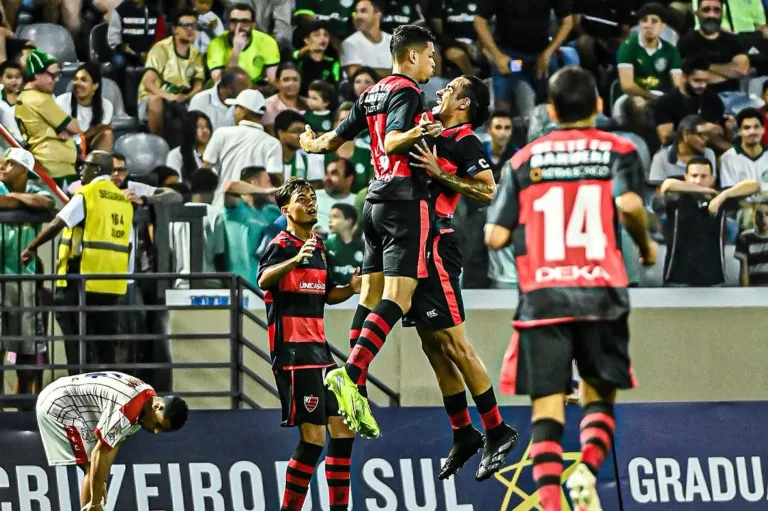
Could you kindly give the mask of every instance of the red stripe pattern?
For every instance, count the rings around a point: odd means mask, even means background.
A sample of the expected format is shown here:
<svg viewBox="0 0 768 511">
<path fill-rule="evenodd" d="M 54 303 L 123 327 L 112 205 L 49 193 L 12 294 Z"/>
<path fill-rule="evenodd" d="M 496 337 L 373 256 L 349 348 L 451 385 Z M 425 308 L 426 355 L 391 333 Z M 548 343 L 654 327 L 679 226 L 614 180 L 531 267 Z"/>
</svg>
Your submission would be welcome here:
<svg viewBox="0 0 768 511">
<path fill-rule="evenodd" d="M 323 318 L 300 317 L 286 316 L 282 318 L 283 334 L 283 341 L 287 343 L 301 343 L 305 342 L 326 343 L 326 337 Z"/>
<path fill-rule="evenodd" d="M 582 446 L 582 461 L 596 473 L 599 469 L 612 445 L 612 441 L 615 430 L 615 419 L 609 414 L 602 412 L 596 412 L 590 413 L 585 409 L 585 415 L 581 423 L 580 441 Z"/>
<path fill-rule="evenodd" d="M 540 503 L 544 511 L 562 511 L 561 492 L 561 478 L 563 470 L 562 454 L 563 450 L 559 442 L 552 441 L 542 441 L 531 444 L 530 456 L 534 460 L 533 470 L 533 478 L 537 485 Z"/>
<path fill-rule="evenodd" d="M 449 421 L 453 430 L 461 429 L 471 424 L 471 419 L 469 414 L 469 410 L 466 408 L 458 412 L 450 415 L 449 416 Z"/>
<path fill-rule="evenodd" d="M 426 257 L 426 248 L 430 227 L 430 217 L 429 208 L 427 202 L 421 199 L 420 204 L 420 233 L 419 252 L 417 270 L 417 278 L 426 278 L 428 275 Z"/>
<path fill-rule="evenodd" d="M 286 473 L 286 485 L 282 503 L 282 510 L 289 511 L 299 511 L 302 509 L 314 471 L 314 467 L 300 462 L 292 458 L 289 461 Z"/>
<path fill-rule="evenodd" d="M 455 326 L 461 324 L 462 320 L 456 295 L 451 282 L 450 276 L 445 268 L 442 258 L 439 253 L 439 243 L 441 236 L 437 234 L 433 242 L 433 249 L 432 253 L 437 271 L 440 279 L 442 289 L 453 321 Z"/>
</svg>

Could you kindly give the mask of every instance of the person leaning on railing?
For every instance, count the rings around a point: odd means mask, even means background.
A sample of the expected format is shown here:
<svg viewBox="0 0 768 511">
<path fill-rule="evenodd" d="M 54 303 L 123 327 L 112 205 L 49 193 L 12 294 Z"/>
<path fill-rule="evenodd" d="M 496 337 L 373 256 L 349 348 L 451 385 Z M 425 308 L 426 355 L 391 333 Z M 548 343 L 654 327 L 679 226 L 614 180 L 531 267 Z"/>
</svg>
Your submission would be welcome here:
<svg viewBox="0 0 768 511">
<path fill-rule="evenodd" d="M 119 298 L 127 292 L 127 274 L 129 269 L 130 243 L 134 238 L 133 225 L 134 212 L 131 202 L 110 179 L 113 166 L 112 154 L 102 151 L 93 151 L 87 156 L 80 173 L 83 186 L 77 190 L 72 199 L 28 246 L 22 254 L 22 262 L 26 263 L 32 260 L 38 247 L 62 234 L 58 255 L 57 271 L 58 275 L 73 274 L 87 275 L 110 274 L 121 275 L 115 279 L 85 279 L 81 281 L 58 280 L 56 292 L 57 305 L 79 305 L 80 284 L 85 286 L 85 306 L 114 306 Z M 87 343 L 87 363 L 109 364 L 114 363 L 115 346 L 114 337 L 118 332 L 117 312 L 111 311 L 87 311 L 85 328 L 87 335 L 99 336 L 98 341 Z M 67 336 L 78 335 L 80 331 L 79 314 L 76 310 L 56 313 L 62 333 Z M 73 364 L 79 360 L 79 345 L 75 342 L 64 342 L 68 363 Z M 79 370 L 70 370 L 73 375 Z"/>
</svg>

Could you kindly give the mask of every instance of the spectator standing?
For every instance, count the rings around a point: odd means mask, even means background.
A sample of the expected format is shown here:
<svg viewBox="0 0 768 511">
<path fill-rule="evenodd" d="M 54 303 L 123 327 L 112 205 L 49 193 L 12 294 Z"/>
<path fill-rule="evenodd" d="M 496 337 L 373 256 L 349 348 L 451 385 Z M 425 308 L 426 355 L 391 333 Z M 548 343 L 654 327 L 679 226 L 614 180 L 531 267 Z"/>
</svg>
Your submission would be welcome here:
<svg viewBox="0 0 768 511">
<path fill-rule="evenodd" d="M 174 26 L 174 35 L 162 40 L 152 47 L 146 60 L 146 71 L 143 77 L 139 91 L 139 118 L 141 122 L 147 122 L 151 133 L 164 136 L 164 120 L 166 107 L 170 104 L 177 104 L 177 111 L 186 110 L 184 104 L 202 89 L 204 74 L 202 56 L 193 44 L 197 33 L 197 14 L 194 10 L 180 12 Z"/>
<path fill-rule="evenodd" d="M 349 0 L 297 0 L 294 15 L 297 25 L 297 32 L 303 34 L 317 21 L 327 24 L 330 36 L 330 42 L 337 52 L 341 51 L 341 42 L 351 34 L 349 21 L 353 14 L 353 2 Z"/>
<path fill-rule="evenodd" d="M 366 133 L 357 137 L 353 140 L 344 142 L 335 152 L 325 155 L 323 168 L 326 168 L 334 159 L 339 158 L 348 161 L 354 170 L 355 174 L 355 179 L 352 186 L 353 193 L 361 193 L 362 197 L 359 206 L 358 222 L 362 217 L 362 209 L 365 199 L 365 193 L 370 182 L 374 174 L 374 169 L 371 160 L 370 135 Z M 335 116 L 334 129 L 338 128 L 341 123 L 349 114 L 353 106 L 352 102 L 344 102 L 336 111 Z"/>
<path fill-rule="evenodd" d="M 741 0 L 738 2 L 723 1 L 723 14 L 721 24 L 722 30 L 728 32 L 736 34 L 760 31 L 766 36 L 768 36 L 768 30 L 766 30 L 766 18 L 765 9 L 762 0 Z M 692 6 L 694 10 L 698 10 L 700 0 L 692 0 Z M 700 21 L 696 19 L 696 29 L 700 29 Z"/>
<path fill-rule="evenodd" d="M 278 68 L 276 76 L 277 80 L 278 93 L 266 99 L 266 112 L 262 120 L 262 123 L 269 133 L 273 133 L 273 126 L 277 115 L 286 110 L 291 110 L 303 114 L 308 108 L 304 99 L 298 95 L 301 87 L 301 77 L 296 66 L 293 62 L 288 61 L 281 64 Z"/>
<path fill-rule="evenodd" d="M 487 276 L 490 283 L 490 287 L 494 289 L 518 289 L 518 276 L 513 245 L 496 250 L 488 248 L 488 253 Z M 510 179 L 512 170 L 510 162 L 508 161 L 503 163 L 501 173 L 502 177 L 500 181 L 506 179 Z"/>
<path fill-rule="evenodd" d="M 21 91 L 24 84 L 21 66 L 14 61 L 8 60 L 0 64 L 0 84 L 2 87 L 0 90 L 0 99 L 9 106 L 14 106 L 17 98 Z"/>
<path fill-rule="evenodd" d="M 237 3 L 232 6 L 229 15 L 229 29 L 211 41 L 208 48 L 207 57 L 207 66 L 215 82 L 219 80 L 224 69 L 230 67 L 240 67 L 247 73 L 253 83 L 265 79 L 274 84 L 275 80 L 276 67 L 281 61 L 278 43 L 269 35 L 254 29 L 255 12 L 248 4 Z"/>
<path fill-rule="evenodd" d="M 206 54 L 208 46 L 213 39 L 223 34 L 224 30 L 223 22 L 216 13 L 211 10 L 213 4 L 213 0 L 194 0 L 194 7 L 198 14 L 198 30 L 197 37 L 195 41 L 195 46 L 202 55 Z"/>
<path fill-rule="evenodd" d="M 304 45 L 293 53 L 292 57 L 302 78 L 302 83 L 299 95 L 308 96 L 309 84 L 317 80 L 323 80 L 334 86 L 341 80 L 341 69 L 339 60 L 327 54 L 327 50 L 330 43 L 330 34 L 324 22 L 317 21 L 307 27 L 307 32 L 303 40 Z"/>
<path fill-rule="evenodd" d="M 300 177 L 308 180 L 316 187 L 322 183 L 325 175 L 322 155 L 309 155 L 300 148 L 299 137 L 308 123 L 307 119 L 297 112 L 291 110 L 278 113 L 275 124 L 275 135 L 280 142 L 282 148 L 283 168 L 283 173 L 282 177 L 284 181 L 293 176 Z"/>
<path fill-rule="evenodd" d="M 511 116 L 507 111 L 497 111 L 492 112 L 489 121 L 488 130 L 489 140 L 484 143 L 485 150 L 492 168 L 496 182 L 500 180 L 502 166 L 517 152 L 518 148 L 512 143 L 513 127 L 513 122 Z"/>
<path fill-rule="evenodd" d="M 247 280 L 250 284 L 256 286 L 258 265 L 261 254 L 259 250 L 265 229 L 270 226 L 281 216 L 281 211 L 267 194 L 274 192 L 269 175 L 263 167 L 247 167 L 241 173 L 240 180 L 227 182 L 223 188 L 225 209 L 224 213 L 228 267 L 228 271 L 236 274 Z"/>
<path fill-rule="evenodd" d="M 185 125 L 185 135 L 182 139 L 180 146 L 170 151 L 166 160 L 166 165 L 180 174 L 183 180 L 188 180 L 193 172 L 202 166 L 205 150 L 212 136 L 213 130 L 211 122 L 204 113 L 196 111 L 192 111 L 189 116 L 188 121 Z"/>
<path fill-rule="evenodd" d="M 264 131 L 261 120 L 266 111 L 266 102 L 261 92 L 251 89 L 245 89 L 233 100 L 227 100 L 226 104 L 235 107 L 234 116 L 236 125 L 215 130 L 203 155 L 203 167 L 216 169 L 221 183 L 225 183 L 239 177 L 244 167 L 261 166 L 266 168 L 268 173 L 278 176 L 281 182 L 283 172 L 282 149 L 279 141 Z M 223 195 L 219 187 L 214 198 L 214 206 L 220 209 L 223 204 Z"/>
<path fill-rule="evenodd" d="M 332 161 L 326 166 L 323 184 L 323 189 L 317 190 L 317 222 L 314 230 L 326 235 L 329 231 L 329 221 L 331 210 L 335 204 L 347 204 L 354 208 L 356 196 L 352 192 L 352 185 L 354 181 L 354 170 L 348 162 L 342 159 L 337 159 Z"/>
<path fill-rule="evenodd" d="M 768 192 L 768 152 L 762 140 L 765 133 L 764 118 L 759 110 L 752 108 L 747 108 L 739 112 L 736 119 L 740 141 L 734 144 L 732 148 L 725 152 L 721 159 L 721 166 L 720 181 L 723 188 L 730 187 L 741 181 L 748 180 L 757 182 L 762 192 Z"/>
<path fill-rule="evenodd" d="M 201 91 L 191 98 L 188 109 L 192 111 L 199 111 L 204 113 L 208 118 L 214 130 L 221 127 L 234 125 L 234 108 L 224 104 L 229 99 L 233 99 L 243 90 L 250 88 L 250 79 L 242 69 L 232 68 L 222 72 L 221 77 L 212 88 Z"/>
<path fill-rule="evenodd" d="M 734 257 L 740 261 L 740 282 L 741 286 L 764 287 L 768 286 L 768 199 L 764 197 L 753 205 L 753 218 L 754 228 L 742 232 L 737 239 Z"/>
<path fill-rule="evenodd" d="M 111 123 L 113 116 L 114 107 L 110 101 L 102 97 L 102 79 L 100 65 L 88 63 L 82 65 L 77 69 L 72 82 L 73 92 L 68 92 L 57 97 L 56 102 L 61 109 L 77 120 L 80 129 L 84 131 L 87 148 L 94 150 L 112 151 L 114 139 Z"/>
<path fill-rule="evenodd" d="M 392 73 L 392 57 L 390 49 L 391 34 L 382 31 L 381 26 L 382 12 L 380 6 L 371 0 L 357 0 L 353 19 L 356 32 L 342 42 L 340 58 L 342 67 L 347 76 L 351 76 L 360 66 L 366 65 L 374 69 L 382 78 Z"/>
<path fill-rule="evenodd" d="M 315 132 L 321 134 L 330 131 L 333 127 L 332 113 L 330 109 L 335 100 L 336 94 L 335 88 L 330 83 L 320 80 L 316 80 L 309 85 L 309 94 L 307 98 L 307 105 L 309 109 L 305 115 L 307 121 Z"/>
<path fill-rule="evenodd" d="M 710 161 L 714 176 L 716 167 L 716 156 L 713 150 L 706 147 L 706 140 L 702 127 L 705 121 L 697 116 L 687 116 L 679 124 L 675 141 L 668 146 L 661 148 L 654 156 L 651 163 L 648 181 L 654 185 L 659 185 L 668 178 L 681 178 L 686 175 L 686 170 L 690 161 L 697 157 L 702 157 Z"/>
<path fill-rule="evenodd" d="M 113 52 L 112 65 L 121 73 L 127 65 L 140 67 L 144 65 L 153 42 L 157 40 L 158 23 L 162 20 L 162 14 L 152 1 L 144 0 L 125 0 L 110 11 L 107 35 L 107 43 Z"/>
<path fill-rule="evenodd" d="M 52 95 L 54 88 L 60 77 L 61 71 L 54 57 L 39 50 L 33 50 L 27 58 L 25 71 L 28 81 L 18 98 L 15 107 L 16 122 L 25 141 L 36 160 L 43 165 L 50 176 L 56 180 L 58 185 L 65 189 L 67 184 L 77 180 L 75 169 L 77 150 L 72 135 L 79 134 L 81 129 L 76 119 L 71 117 L 57 105 Z"/>
<path fill-rule="evenodd" d="M 755 181 L 743 181 L 720 193 L 715 190 L 715 177 L 712 162 L 706 158 L 696 157 L 688 161 L 684 181 L 674 178 L 665 180 L 661 187 L 661 192 L 665 197 L 668 219 L 666 237 L 669 246 L 664 263 L 664 281 L 666 285 L 700 287 L 721 285 L 725 283 L 724 256 L 725 238 L 725 201 L 745 197 L 756 192 L 760 188 Z"/>
<path fill-rule="evenodd" d="M 479 60 L 483 46 L 476 42 L 477 36 L 474 26 L 474 21 L 477 10 L 477 3 L 461 0 L 435 0 L 428 3 L 426 15 L 438 41 L 442 57 L 449 61 L 458 68 L 461 74 L 473 75 L 472 60 Z"/>
<path fill-rule="evenodd" d="M 616 2 L 612 0 L 576 0 L 574 4 L 574 25 L 575 47 L 578 52 L 581 65 L 598 77 L 601 70 L 613 66 L 616 62 L 616 52 L 629 35 L 631 26 L 635 20 L 632 14 L 632 3 L 624 1 Z"/>
<path fill-rule="evenodd" d="M 328 226 L 330 234 L 326 241 L 326 245 L 328 256 L 328 267 L 333 277 L 333 282 L 339 285 L 347 285 L 351 277 L 362 264 L 365 247 L 365 243 L 355 227 L 357 223 L 357 213 L 354 206 L 346 203 L 337 203 L 332 206 L 329 217 Z"/>
</svg>

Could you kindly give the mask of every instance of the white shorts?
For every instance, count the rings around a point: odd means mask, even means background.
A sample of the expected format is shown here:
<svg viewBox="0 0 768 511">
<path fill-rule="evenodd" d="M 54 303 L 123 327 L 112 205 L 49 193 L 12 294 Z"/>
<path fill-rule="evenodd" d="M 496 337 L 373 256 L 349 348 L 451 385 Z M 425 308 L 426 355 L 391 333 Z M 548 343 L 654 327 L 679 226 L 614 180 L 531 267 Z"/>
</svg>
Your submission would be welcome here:
<svg viewBox="0 0 768 511">
<path fill-rule="evenodd" d="M 98 439 L 90 430 L 86 432 L 73 425 L 64 425 L 56 421 L 38 407 L 36 412 L 38 425 L 42 441 L 49 466 L 70 465 L 76 465 L 87 464 L 91 453 Z"/>
</svg>

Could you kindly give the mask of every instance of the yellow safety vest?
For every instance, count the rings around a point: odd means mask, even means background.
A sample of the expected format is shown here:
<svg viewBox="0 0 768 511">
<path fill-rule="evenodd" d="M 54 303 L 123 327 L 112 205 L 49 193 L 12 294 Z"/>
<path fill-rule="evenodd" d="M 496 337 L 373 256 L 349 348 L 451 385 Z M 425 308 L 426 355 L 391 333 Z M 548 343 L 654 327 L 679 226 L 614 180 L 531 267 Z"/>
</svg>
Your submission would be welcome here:
<svg viewBox="0 0 768 511">
<path fill-rule="evenodd" d="M 85 209 L 85 221 L 76 227 L 64 229 L 58 251 L 58 276 L 67 274 L 69 262 L 76 257 L 78 247 L 82 247 L 82 253 L 80 257 L 80 274 L 127 274 L 132 241 L 130 235 L 134 212 L 132 204 L 112 182 L 110 179 L 93 182 L 81 188 L 75 193 L 83 196 Z M 116 280 L 86 279 L 85 290 L 89 292 L 122 295 L 127 292 L 127 278 Z M 66 288 L 67 280 L 59 280 L 56 285 Z"/>
</svg>

